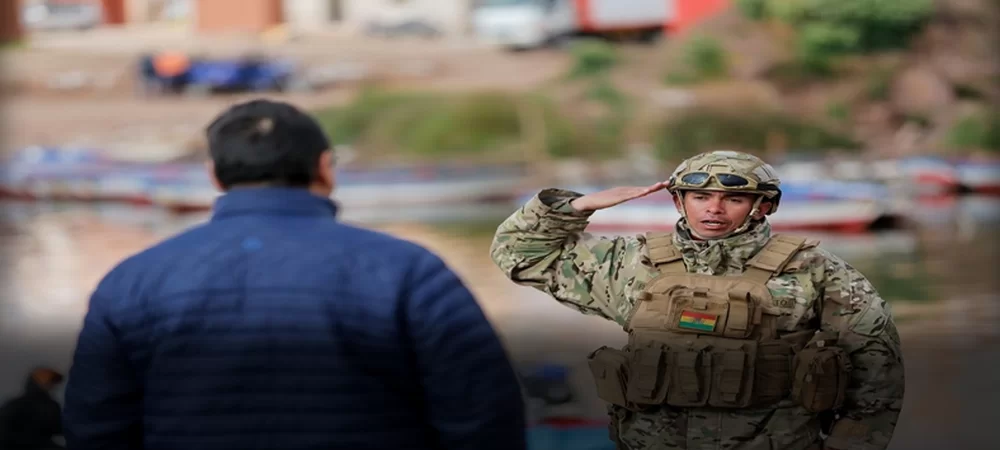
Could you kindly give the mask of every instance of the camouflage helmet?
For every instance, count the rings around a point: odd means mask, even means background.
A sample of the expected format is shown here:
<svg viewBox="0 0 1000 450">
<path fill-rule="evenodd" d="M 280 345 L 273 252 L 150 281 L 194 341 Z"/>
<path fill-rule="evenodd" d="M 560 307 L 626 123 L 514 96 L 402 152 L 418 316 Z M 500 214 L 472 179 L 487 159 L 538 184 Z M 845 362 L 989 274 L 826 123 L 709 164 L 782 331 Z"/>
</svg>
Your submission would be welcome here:
<svg viewBox="0 0 1000 450">
<path fill-rule="evenodd" d="M 668 180 L 668 190 L 672 193 L 685 190 L 716 191 L 755 194 L 759 194 L 773 203 L 768 215 L 777 210 L 781 194 L 780 181 L 773 167 L 754 155 L 728 150 L 717 150 L 696 155 L 680 163 Z"/>
</svg>

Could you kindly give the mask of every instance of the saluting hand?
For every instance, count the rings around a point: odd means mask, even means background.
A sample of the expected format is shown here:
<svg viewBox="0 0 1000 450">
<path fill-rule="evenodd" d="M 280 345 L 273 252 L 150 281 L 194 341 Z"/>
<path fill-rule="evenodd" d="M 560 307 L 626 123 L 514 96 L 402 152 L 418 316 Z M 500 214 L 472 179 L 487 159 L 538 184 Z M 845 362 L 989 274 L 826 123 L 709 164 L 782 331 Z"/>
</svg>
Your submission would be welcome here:
<svg viewBox="0 0 1000 450">
<path fill-rule="evenodd" d="M 640 187 L 633 186 L 615 187 L 602 191 L 585 195 L 572 201 L 570 205 L 578 211 L 594 211 L 607 208 L 638 198 L 643 197 L 652 193 L 667 188 L 667 181 L 656 183 L 650 186 Z"/>
</svg>

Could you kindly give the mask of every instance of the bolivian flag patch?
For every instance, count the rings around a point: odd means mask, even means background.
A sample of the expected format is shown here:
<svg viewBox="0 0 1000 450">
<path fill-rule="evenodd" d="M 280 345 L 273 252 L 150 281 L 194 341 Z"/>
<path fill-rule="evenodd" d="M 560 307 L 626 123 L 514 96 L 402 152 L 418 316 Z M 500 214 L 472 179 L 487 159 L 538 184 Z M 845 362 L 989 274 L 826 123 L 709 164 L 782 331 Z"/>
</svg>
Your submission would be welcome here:
<svg viewBox="0 0 1000 450">
<path fill-rule="evenodd" d="M 681 312 L 679 327 L 682 328 L 700 331 L 714 331 L 718 316 L 711 314 L 699 313 L 685 310 Z"/>
</svg>

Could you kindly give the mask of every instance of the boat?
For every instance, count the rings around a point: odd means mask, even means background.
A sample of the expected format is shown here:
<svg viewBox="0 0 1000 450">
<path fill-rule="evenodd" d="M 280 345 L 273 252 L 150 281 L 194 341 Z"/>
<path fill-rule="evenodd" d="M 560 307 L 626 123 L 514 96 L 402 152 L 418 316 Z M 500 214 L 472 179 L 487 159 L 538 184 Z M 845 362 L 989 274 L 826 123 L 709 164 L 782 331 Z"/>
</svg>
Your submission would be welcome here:
<svg viewBox="0 0 1000 450">
<path fill-rule="evenodd" d="M 899 217 L 884 205 L 871 201 L 847 200 L 821 200 L 817 201 L 798 201 L 782 202 L 777 212 L 767 217 L 773 230 L 807 230 L 846 233 L 860 233 L 883 227 L 897 225 Z M 672 231 L 681 216 L 672 202 L 628 202 L 607 209 L 596 211 L 591 218 L 587 230 L 597 232 L 612 230 L 620 232 L 637 231 Z"/>
<path fill-rule="evenodd" d="M 896 162 L 897 175 L 911 182 L 924 187 L 929 191 L 939 190 L 952 192 L 958 188 L 959 184 L 954 165 L 944 158 L 927 156 L 902 158 Z"/>
<path fill-rule="evenodd" d="M 861 232 L 884 227 L 892 228 L 899 225 L 904 212 L 891 198 L 889 188 L 880 183 L 828 180 L 818 180 L 810 182 L 791 182 L 782 184 L 782 199 L 778 211 L 767 218 L 775 230 L 808 230 L 838 232 Z M 670 195 L 664 191 L 595 212 L 591 217 L 588 230 L 595 232 L 672 230 L 681 216 L 677 210 Z M 594 186 L 573 186 L 565 189 L 584 194 L 596 192 L 610 187 Z M 526 192 L 519 199 L 521 204 L 528 201 L 537 192 Z"/>
<path fill-rule="evenodd" d="M 527 179 L 527 171 L 517 166 L 507 167 L 474 167 L 458 168 L 445 166 L 417 168 L 355 169 L 344 169 L 336 174 L 337 185 L 331 197 L 341 207 L 348 210 L 361 210 L 376 209 L 381 210 L 453 206 L 461 204 L 497 204 L 511 201 Z M 208 210 L 220 193 L 216 189 L 203 169 L 196 169 L 170 180 L 155 182 L 148 188 L 150 203 L 178 212 L 194 212 Z"/>
<path fill-rule="evenodd" d="M 614 450 L 617 446 L 609 439 L 608 420 L 591 420 L 579 418 L 550 418 L 543 422 L 529 427 L 527 431 L 528 450 Z"/>
<path fill-rule="evenodd" d="M 181 212 L 208 210 L 219 195 L 203 165 L 196 162 L 137 162 L 111 158 L 97 150 L 85 148 L 30 147 L 14 155 L 0 174 L 0 197 L 26 200 L 119 201 L 140 204 L 150 204 Z M 360 167 L 339 167 L 337 171 L 337 187 L 332 197 L 345 208 L 386 208 L 438 206 L 459 204 L 508 202 L 513 200 L 530 175 L 525 164 L 483 165 L 435 164 L 364 168 Z"/>
<path fill-rule="evenodd" d="M 995 195 L 1000 195 L 1000 161 L 986 162 L 975 162 L 967 161 L 956 164 L 955 169 L 957 181 L 963 190 L 967 192 Z"/>
</svg>

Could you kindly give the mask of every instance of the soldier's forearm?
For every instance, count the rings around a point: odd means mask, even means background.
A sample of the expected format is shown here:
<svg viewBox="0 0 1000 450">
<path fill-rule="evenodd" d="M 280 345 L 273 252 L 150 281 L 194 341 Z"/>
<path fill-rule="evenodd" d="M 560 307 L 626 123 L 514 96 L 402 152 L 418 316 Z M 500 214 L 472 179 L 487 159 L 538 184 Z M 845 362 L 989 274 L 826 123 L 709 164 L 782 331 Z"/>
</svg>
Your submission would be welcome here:
<svg viewBox="0 0 1000 450">
<path fill-rule="evenodd" d="M 899 404 L 891 408 L 877 413 L 860 416 L 849 412 L 835 423 L 828 438 L 824 442 L 824 449 L 837 450 L 884 450 L 888 448 L 899 416 Z"/>
<path fill-rule="evenodd" d="M 851 380 L 845 404 L 841 414 L 843 418 L 834 425 L 827 448 L 840 449 L 883 450 L 887 448 L 892 437 L 903 402 L 904 388 L 904 366 L 894 327 L 888 327 L 877 336 L 868 336 L 850 332 L 842 334 L 841 343 L 852 356 Z"/>
<path fill-rule="evenodd" d="M 542 191 L 504 221 L 498 228 L 491 246 L 491 256 L 496 264 L 509 276 L 519 267 L 529 266 L 550 257 L 555 252 L 561 251 L 563 245 L 570 236 L 581 232 L 586 228 L 588 219 L 592 213 L 575 211 L 569 203 L 582 194 L 556 189 L 547 189 Z"/>
<path fill-rule="evenodd" d="M 556 235 L 564 237 L 584 230 L 593 211 L 583 211 L 575 209 L 572 202 L 584 195 L 580 193 L 561 189 L 545 189 L 540 192 L 521 209 L 525 218 L 529 223 L 533 218 L 536 226 L 524 231 L 533 231 L 548 235 Z"/>
</svg>

